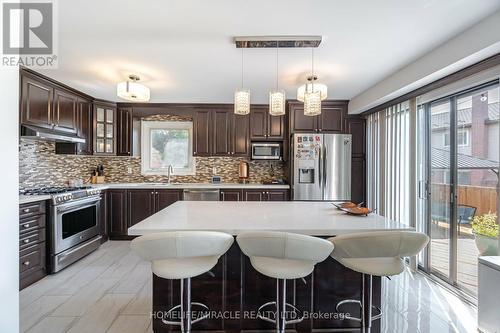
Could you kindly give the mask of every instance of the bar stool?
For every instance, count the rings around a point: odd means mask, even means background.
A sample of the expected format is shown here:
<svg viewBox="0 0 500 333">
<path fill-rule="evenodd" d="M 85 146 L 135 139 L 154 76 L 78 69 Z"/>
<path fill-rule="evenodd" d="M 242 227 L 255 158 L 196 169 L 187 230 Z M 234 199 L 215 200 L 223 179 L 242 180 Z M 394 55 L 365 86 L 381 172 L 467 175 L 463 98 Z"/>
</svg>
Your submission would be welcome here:
<svg viewBox="0 0 500 333">
<path fill-rule="evenodd" d="M 356 303 L 360 305 L 361 311 L 361 318 L 348 316 L 348 319 L 355 320 L 361 322 L 362 332 L 370 332 L 372 321 L 380 318 L 382 314 L 380 309 L 372 305 L 372 277 L 377 276 L 386 277 L 400 274 L 405 268 L 403 257 L 409 257 L 417 254 L 428 244 L 429 238 L 426 234 L 410 231 L 383 231 L 379 232 L 367 232 L 341 235 L 328 239 L 334 244 L 334 250 L 331 255 L 335 259 L 340 263 L 346 267 L 357 272 L 362 273 L 362 291 L 361 300 L 343 300 L 336 305 L 337 312 L 343 304 L 352 303 Z M 372 309 L 375 308 L 379 313 L 372 316 Z"/>
<path fill-rule="evenodd" d="M 276 301 L 263 304 L 258 310 L 258 318 L 268 322 L 275 323 L 276 327 L 276 332 L 284 333 L 286 324 L 290 324 L 297 323 L 303 320 L 303 316 L 299 318 L 288 320 L 286 318 L 286 307 L 290 308 L 295 312 L 300 312 L 295 306 L 286 302 L 286 280 L 291 279 L 304 278 L 313 272 L 315 264 L 324 260 L 330 255 L 333 249 L 333 245 L 326 240 L 310 236 L 281 232 L 258 231 L 239 234 L 236 239 L 241 250 L 245 255 L 249 257 L 253 268 L 262 274 L 276 279 Z M 274 320 L 262 314 L 261 311 L 267 306 L 274 306 L 276 309 Z"/>
<path fill-rule="evenodd" d="M 163 232 L 144 235 L 134 239 L 131 243 L 131 249 L 144 259 L 152 262 L 152 271 L 156 276 L 166 279 L 180 279 L 180 285 L 181 303 L 167 311 L 165 317 L 169 319 L 172 312 L 180 308 L 181 317 L 180 321 L 172 321 L 162 318 L 164 324 L 181 326 L 181 332 L 190 333 L 192 325 L 206 318 L 207 314 L 193 320 L 191 310 L 192 305 L 199 306 L 208 311 L 208 307 L 201 303 L 191 302 L 191 278 L 210 271 L 217 263 L 219 258 L 228 250 L 234 241 L 233 236 L 225 233 L 205 231 L 180 231 L 176 232 Z"/>
</svg>

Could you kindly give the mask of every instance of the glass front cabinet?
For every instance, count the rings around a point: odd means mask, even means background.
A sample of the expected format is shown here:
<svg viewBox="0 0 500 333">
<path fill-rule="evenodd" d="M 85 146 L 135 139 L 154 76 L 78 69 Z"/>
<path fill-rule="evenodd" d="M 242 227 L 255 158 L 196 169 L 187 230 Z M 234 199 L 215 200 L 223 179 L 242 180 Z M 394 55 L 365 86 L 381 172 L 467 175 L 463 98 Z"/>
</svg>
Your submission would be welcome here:
<svg viewBox="0 0 500 333">
<path fill-rule="evenodd" d="M 99 155 L 116 155 L 116 106 L 109 104 L 94 103 L 94 123 L 95 127 L 94 134 L 94 154 Z"/>
</svg>

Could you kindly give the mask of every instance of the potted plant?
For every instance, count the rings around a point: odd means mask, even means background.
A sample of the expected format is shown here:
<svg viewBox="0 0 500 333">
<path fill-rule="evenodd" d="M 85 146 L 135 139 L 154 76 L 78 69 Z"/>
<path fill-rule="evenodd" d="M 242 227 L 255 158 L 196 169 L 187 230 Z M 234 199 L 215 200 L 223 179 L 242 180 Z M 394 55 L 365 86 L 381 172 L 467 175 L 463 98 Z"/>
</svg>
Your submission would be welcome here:
<svg viewBox="0 0 500 333">
<path fill-rule="evenodd" d="M 475 242 L 479 252 L 481 256 L 485 256 L 498 255 L 498 249 L 499 225 L 497 222 L 497 215 L 493 213 L 483 214 L 483 215 L 474 217 L 472 223 L 472 230 L 475 236 Z"/>
</svg>

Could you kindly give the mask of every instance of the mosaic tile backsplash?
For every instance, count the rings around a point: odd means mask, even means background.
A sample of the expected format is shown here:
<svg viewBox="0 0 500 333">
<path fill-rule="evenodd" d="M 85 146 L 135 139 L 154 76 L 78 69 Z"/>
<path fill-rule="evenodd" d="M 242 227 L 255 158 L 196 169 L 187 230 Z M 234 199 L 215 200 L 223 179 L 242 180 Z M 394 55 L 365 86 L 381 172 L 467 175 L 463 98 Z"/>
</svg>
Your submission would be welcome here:
<svg viewBox="0 0 500 333">
<path fill-rule="evenodd" d="M 166 182 L 167 176 L 141 176 L 141 157 L 110 157 L 63 155 L 55 154 L 55 143 L 46 141 L 36 141 L 21 139 L 20 143 L 19 164 L 19 178 L 21 188 L 27 188 L 39 186 L 66 186 L 70 179 L 79 179 L 88 180 L 92 172 L 99 163 L 103 165 L 106 178 L 106 182 L 118 182 L 122 183 L 133 182 Z M 206 183 L 211 181 L 213 167 L 217 167 L 217 174 L 222 177 L 222 181 L 228 183 L 238 182 L 238 166 L 240 160 L 247 160 L 249 164 L 249 182 L 256 183 L 278 178 L 284 178 L 284 164 L 280 162 L 252 161 L 240 157 L 196 157 L 196 175 L 190 176 L 172 176 L 171 182 L 187 182 Z M 127 173 L 130 166 L 132 173 Z"/>
</svg>

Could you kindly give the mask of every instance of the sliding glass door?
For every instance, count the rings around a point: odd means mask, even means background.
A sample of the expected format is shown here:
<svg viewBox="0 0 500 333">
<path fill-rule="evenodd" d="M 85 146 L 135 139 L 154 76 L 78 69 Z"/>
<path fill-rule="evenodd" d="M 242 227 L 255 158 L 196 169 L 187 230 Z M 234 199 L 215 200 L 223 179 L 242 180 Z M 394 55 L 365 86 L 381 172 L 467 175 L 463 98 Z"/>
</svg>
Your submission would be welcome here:
<svg viewBox="0 0 500 333">
<path fill-rule="evenodd" d="M 481 255 L 498 255 L 498 190 L 499 148 L 499 92 L 498 83 L 481 86 L 450 96 L 419 105 L 419 123 L 424 129 L 420 138 L 419 165 L 423 166 L 419 172 L 419 194 L 420 230 L 426 231 L 432 240 L 420 262 L 424 269 L 475 297 L 477 296 L 477 258 Z"/>
</svg>

